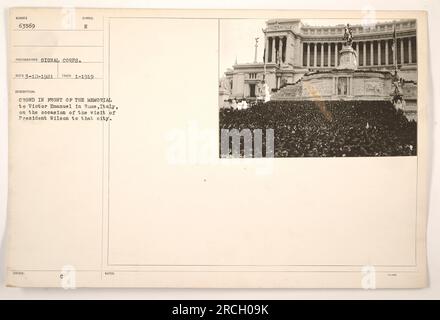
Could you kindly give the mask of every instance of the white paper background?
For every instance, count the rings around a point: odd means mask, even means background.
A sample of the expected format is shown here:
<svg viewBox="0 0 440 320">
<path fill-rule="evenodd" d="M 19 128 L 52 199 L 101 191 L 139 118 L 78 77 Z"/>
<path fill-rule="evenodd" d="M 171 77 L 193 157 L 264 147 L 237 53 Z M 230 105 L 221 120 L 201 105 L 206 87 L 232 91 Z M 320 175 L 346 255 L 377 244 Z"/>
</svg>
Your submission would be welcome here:
<svg viewBox="0 0 440 320">
<path fill-rule="evenodd" d="M 0 234 L 1 243 L 0 250 L 0 299 L 34 298 L 43 299 L 49 298 L 84 299 L 96 298 L 159 299 L 271 299 L 326 299 L 330 298 L 369 299 L 397 298 L 410 299 L 440 299 L 440 233 L 436 232 L 440 226 L 439 198 L 434 196 L 439 194 L 439 172 L 438 147 L 438 121 L 439 117 L 434 103 L 439 100 L 439 92 L 432 90 L 440 85 L 438 59 L 440 49 L 434 38 L 432 30 L 440 29 L 440 2 L 436 0 L 415 1 L 411 0 L 374 1 L 354 0 L 341 0 L 333 2 L 322 0 L 296 1 L 278 0 L 264 1 L 238 0 L 232 1 L 188 0 L 183 3 L 179 1 L 118 1 L 114 0 L 102 1 L 36 1 L 4 0 L 1 4 L 2 9 L 0 39 L 0 70 L 5 70 L 0 80 L 3 92 L 0 96 Z M 429 10 L 428 20 L 430 33 L 430 87 L 431 95 L 429 99 L 431 103 L 429 107 L 432 151 L 431 165 L 432 171 L 428 234 L 428 257 L 430 282 L 429 288 L 418 290 L 376 290 L 372 291 L 358 290 L 277 290 L 271 290 L 181 289 L 86 289 L 65 291 L 61 289 L 20 289 L 4 287 L 5 266 L 4 259 L 4 231 L 6 222 L 7 176 L 7 94 L 6 25 L 7 8 L 13 6 L 36 6 L 43 6 L 114 7 L 177 8 L 197 8 L 266 9 L 365 10 Z"/>
</svg>

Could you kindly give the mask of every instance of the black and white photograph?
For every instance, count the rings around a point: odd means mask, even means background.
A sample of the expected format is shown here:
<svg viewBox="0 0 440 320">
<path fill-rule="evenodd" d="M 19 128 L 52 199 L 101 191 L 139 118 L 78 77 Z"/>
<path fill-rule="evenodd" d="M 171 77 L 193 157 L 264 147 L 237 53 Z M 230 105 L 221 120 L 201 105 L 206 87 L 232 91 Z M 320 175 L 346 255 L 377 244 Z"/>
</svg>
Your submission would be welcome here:
<svg viewBox="0 0 440 320">
<path fill-rule="evenodd" d="M 263 20 L 247 19 L 220 20 L 219 87 L 219 119 L 220 157 L 364 157 L 417 156 L 417 21 L 413 19 L 383 20 L 369 19 L 284 19 Z"/>
</svg>

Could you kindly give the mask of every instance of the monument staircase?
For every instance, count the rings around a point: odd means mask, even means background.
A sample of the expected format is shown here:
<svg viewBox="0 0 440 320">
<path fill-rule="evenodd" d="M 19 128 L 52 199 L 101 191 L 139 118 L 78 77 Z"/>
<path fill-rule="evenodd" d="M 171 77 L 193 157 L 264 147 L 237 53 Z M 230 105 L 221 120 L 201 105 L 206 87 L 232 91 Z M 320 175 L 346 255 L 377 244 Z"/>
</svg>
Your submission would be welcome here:
<svg viewBox="0 0 440 320">
<path fill-rule="evenodd" d="M 296 81 L 298 82 L 292 84 L 288 84 L 281 88 L 276 92 L 272 94 L 271 99 L 272 100 L 278 100 L 282 101 L 295 100 L 302 97 L 302 84 L 301 80 Z"/>
</svg>

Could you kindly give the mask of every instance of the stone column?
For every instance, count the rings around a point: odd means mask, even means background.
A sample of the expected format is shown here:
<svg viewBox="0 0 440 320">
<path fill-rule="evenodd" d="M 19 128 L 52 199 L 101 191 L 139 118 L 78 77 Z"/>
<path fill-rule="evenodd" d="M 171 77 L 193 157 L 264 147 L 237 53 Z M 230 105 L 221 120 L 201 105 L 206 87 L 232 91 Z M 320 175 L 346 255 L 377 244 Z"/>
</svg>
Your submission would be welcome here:
<svg viewBox="0 0 440 320">
<path fill-rule="evenodd" d="M 347 95 L 350 96 L 351 94 L 351 86 L 352 88 L 351 81 L 351 77 L 348 77 L 347 86 Z"/>
<path fill-rule="evenodd" d="M 387 50 L 389 50 L 388 46 L 389 48 L 389 43 L 388 38 L 385 42 L 385 64 L 388 65 L 389 63 L 389 51 Z"/>
<path fill-rule="evenodd" d="M 280 60 L 279 62 L 281 63 L 284 62 L 283 59 L 283 37 L 279 37 L 279 43 L 278 47 Z"/>
<path fill-rule="evenodd" d="M 336 43 L 338 42 L 334 43 L 335 51 L 335 67 L 339 66 L 338 65 L 338 43 Z"/>
<path fill-rule="evenodd" d="M 266 36 L 266 40 L 265 53 L 265 63 L 268 63 L 269 59 L 269 38 L 271 38 Z"/>
<path fill-rule="evenodd" d="M 371 41 L 370 44 L 370 65 L 373 66 L 374 64 L 374 41 Z"/>
<path fill-rule="evenodd" d="M 400 38 L 400 55 L 401 65 L 405 64 L 404 63 L 404 38 Z"/>
<path fill-rule="evenodd" d="M 317 43 L 314 43 L 314 61 L 313 66 L 316 67 L 317 67 Z"/>
<path fill-rule="evenodd" d="M 336 78 L 334 76 L 332 79 L 332 91 L 333 95 L 336 95 L 336 89 L 335 91 L 336 85 L 336 80 L 335 82 Z"/>
<path fill-rule="evenodd" d="M 322 69 L 324 62 L 324 45 L 323 43 L 319 44 L 321 45 L 321 49 L 320 52 L 321 50 L 320 61 L 320 66 Z"/>
<path fill-rule="evenodd" d="M 303 49 L 304 51 L 303 43 L 299 37 L 295 37 L 297 38 L 294 40 L 299 48 L 300 55 L 299 58 L 300 63 L 298 65 L 302 67 L 303 65 L 304 54 Z M 286 59 L 287 57 L 287 52 L 288 44 L 286 40 L 286 42 Z M 295 61 L 296 63 L 296 60 Z"/>
<path fill-rule="evenodd" d="M 366 41 L 364 41 L 363 44 L 363 66 L 367 65 L 366 64 Z"/>
<path fill-rule="evenodd" d="M 378 44 L 377 50 L 378 52 L 378 64 L 380 67 L 381 63 L 381 42 L 379 39 Z"/>
<path fill-rule="evenodd" d="M 273 63 L 276 63 L 276 46 L 275 48 L 276 38 L 274 37 L 272 37 L 272 55 L 271 60 L 272 58 L 271 62 Z"/>
<path fill-rule="evenodd" d="M 327 43 L 327 61 L 328 67 L 331 67 L 331 43 Z"/>
<path fill-rule="evenodd" d="M 412 63 L 412 38 L 408 38 L 408 49 L 409 63 Z"/>
<path fill-rule="evenodd" d="M 335 95 L 338 95 L 338 87 L 339 77 L 335 77 L 335 86 L 334 91 L 335 89 Z"/>
<path fill-rule="evenodd" d="M 307 58 L 306 56 L 307 63 L 307 67 L 310 67 L 310 42 L 307 42 Z"/>
</svg>

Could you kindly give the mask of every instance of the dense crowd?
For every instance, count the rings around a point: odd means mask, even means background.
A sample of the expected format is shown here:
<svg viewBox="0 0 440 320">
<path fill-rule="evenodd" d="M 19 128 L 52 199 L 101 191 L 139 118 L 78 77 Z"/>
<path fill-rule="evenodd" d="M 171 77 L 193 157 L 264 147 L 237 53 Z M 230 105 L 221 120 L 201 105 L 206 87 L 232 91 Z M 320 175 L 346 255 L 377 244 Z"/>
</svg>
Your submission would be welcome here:
<svg viewBox="0 0 440 320">
<path fill-rule="evenodd" d="M 342 157 L 371 156 L 398 156 L 417 155 L 417 123 L 413 121 L 408 121 L 401 110 L 396 110 L 393 104 L 387 101 L 272 101 L 256 105 L 244 110 L 220 109 L 220 129 L 264 129 L 274 129 L 275 138 L 274 143 L 275 157 Z"/>
</svg>

